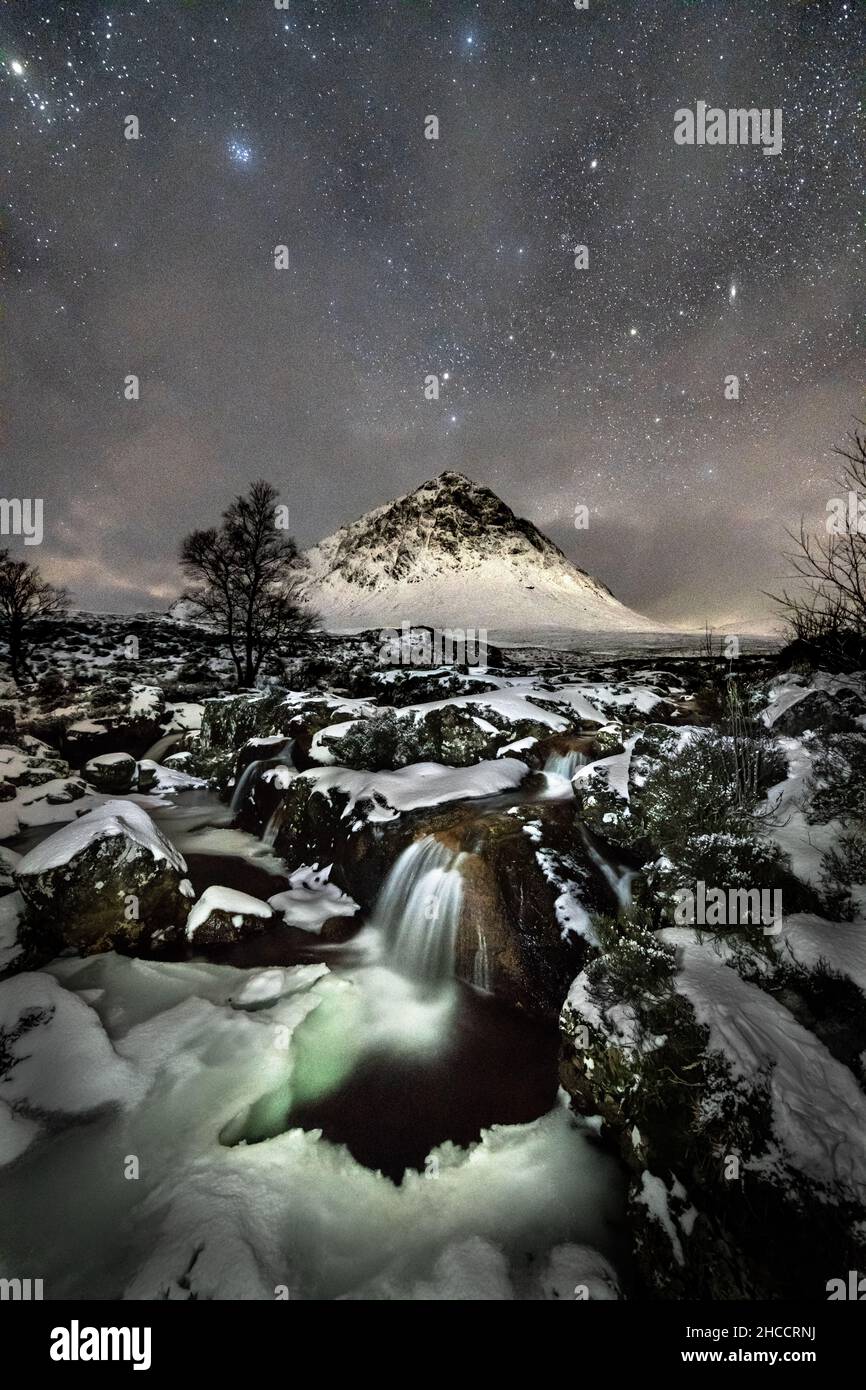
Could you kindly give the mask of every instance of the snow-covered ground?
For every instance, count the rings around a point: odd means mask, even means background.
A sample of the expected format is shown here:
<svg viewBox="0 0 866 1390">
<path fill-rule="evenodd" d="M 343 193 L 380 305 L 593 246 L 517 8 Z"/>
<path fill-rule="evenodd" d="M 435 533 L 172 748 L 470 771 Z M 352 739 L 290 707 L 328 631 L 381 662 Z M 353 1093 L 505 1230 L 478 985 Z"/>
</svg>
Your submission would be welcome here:
<svg viewBox="0 0 866 1390">
<path fill-rule="evenodd" d="M 494 1128 L 466 1151 L 447 1143 L 430 1155 L 425 1173 L 409 1172 L 399 1188 L 314 1132 L 295 1129 L 253 1145 L 234 1142 L 252 1111 L 284 1110 L 293 1089 L 332 1085 L 366 1046 L 358 986 L 317 966 L 248 971 L 202 964 L 158 964 L 106 955 L 90 960 L 59 962 L 50 972 L 21 976 L 0 987 L 0 1026 L 13 1027 L 33 1005 L 52 1013 L 12 1044 L 16 1058 L 0 1115 L 0 1211 L 0 1271 L 31 1269 L 45 1280 L 46 1297 L 275 1299 L 573 1298 L 576 1284 L 585 1283 L 600 1297 L 612 1297 L 617 1278 L 601 1252 L 610 1247 L 605 1225 L 618 1206 L 610 1165 L 563 1103 L 533 1124 Z M 299 1050 L 295 1039 L 319 1015 L 314 1063 Z"/>
</svg>

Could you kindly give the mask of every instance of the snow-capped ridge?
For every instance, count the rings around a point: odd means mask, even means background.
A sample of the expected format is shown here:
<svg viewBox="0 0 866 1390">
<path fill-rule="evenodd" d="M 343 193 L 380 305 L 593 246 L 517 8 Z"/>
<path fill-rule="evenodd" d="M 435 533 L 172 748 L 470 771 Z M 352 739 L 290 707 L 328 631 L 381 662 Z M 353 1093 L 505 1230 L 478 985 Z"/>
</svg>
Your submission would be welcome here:
<svg viewBox="0 0 866 1390">
<path fill-rule="evenodd" d="M 572 563 L 554 542 L 529 521 L 517 516 L 491 489 L 449 469 L 413 490 L 376 508 L 315 545 L 303 555 L 302 594 L 321 615 L 326 628 L 337 631 L 397 627 L 403 622 L 461 629 L 473 627 L 485 630 L 493 637 L 509 632 L 626 630 L 635 631 L 660 630 L 664 627 L 621 605 L 606 586 Z"/>
</svg>

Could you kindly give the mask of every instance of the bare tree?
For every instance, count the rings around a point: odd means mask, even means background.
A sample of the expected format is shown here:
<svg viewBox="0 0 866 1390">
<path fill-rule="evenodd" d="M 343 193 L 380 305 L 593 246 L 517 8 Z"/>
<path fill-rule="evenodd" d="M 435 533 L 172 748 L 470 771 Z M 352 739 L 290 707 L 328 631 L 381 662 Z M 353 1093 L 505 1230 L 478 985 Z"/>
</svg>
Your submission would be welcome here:
<svg viewBox="0 0 866 1390">
<path fill-rule="evenodd" d="M 241 686 L 253 686 L 264 661 L 293 638 L 311 629 L 315 616 L 299 603 L 294 567 L 298 554 L 294 541 L 277 525 L 277 491 L 262 479 L 253 484 L 246 496 L 238 495 L 224 512 L 220 527 L 192 532 L 182 543 L 180 564 L 194 584 L 183 596 L 224 635 Z"/>
<path fill-rule="evenodd" d="M 28 657 L 38 636 L 39 625 L 44 619 L 59 616 L 68 609 L 69 597 L 65 590 L 54 586 L 42 578 L 37 568 L 26 561 L 12 559 L 7 550 L 0 550 L 0 638 L 7 644 L 9 667 L 13 678 L 17 683 L 23 676 L 30 675 Z"/>
<path fill-rule="evenodd" d="M 799 532 L 787 532 L 795 547 L 787 556 L 791 563 L 794 577 L 804 582 L 801 593 L 772 595 L 794 636 L 807 641 L 844 642 L 846 637 L 866 638 L 866 514 L 866 424 L 859 422 L 844 444 L 833 451 L 845 461 L 835 483 L 841 495 L 837 500 L 836 515 L 824 533 L 810 534 L 801 520 Z"/>
</svg>

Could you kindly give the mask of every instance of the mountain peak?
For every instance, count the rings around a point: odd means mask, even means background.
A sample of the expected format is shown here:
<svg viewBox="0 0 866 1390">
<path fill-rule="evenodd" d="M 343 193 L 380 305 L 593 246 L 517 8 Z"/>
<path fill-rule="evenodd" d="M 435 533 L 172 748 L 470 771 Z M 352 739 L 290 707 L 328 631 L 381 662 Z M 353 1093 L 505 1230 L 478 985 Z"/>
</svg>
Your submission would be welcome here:
<svg viewBox="0 0 866 1390">
<path fill-rule="evenodd" d="M 501 631 L 643 629 L 656 626 L 617 602 L 607 587 L 571 563 L 561 550 L 529 521 L 519 517 L 491 489 L 450 468 L 335 532 L 307 552 L 303 592 L 309 603 L 320 612 L 327 626 L 336 630 L 398 626 L 402 621 L 439 627 L 486 628 L 494 641 Z"/>
</svg>

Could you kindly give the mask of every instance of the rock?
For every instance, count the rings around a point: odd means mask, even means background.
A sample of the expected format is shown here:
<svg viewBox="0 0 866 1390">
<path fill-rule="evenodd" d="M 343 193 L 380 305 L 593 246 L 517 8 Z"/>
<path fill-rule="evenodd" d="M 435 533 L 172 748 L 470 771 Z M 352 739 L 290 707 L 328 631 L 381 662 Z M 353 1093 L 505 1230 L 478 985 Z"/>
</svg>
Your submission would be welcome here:
<svg viewBox="0 0 866 1390">
<path fill-rule="evenodd" d="M 0 890 L 5 892 L 13 889 L 15 885 L 14 872 L 21 858 L 19 854 L 0 844 Z"/>
<path fill-rule="evenodd" d="M 136 775 L 136 761 L 129 753 L 118 752 L 102 755 L 92 759 L 86 764 L 83 770 L 85 777 L 99 792 L 109 794 L 121 794 L 131 791 Z"/>
<path fill-rule="evenodd" d="M 214 884 L 206 890 L 190 911 L 186 926 L 186 938 L 196 946 L 234 943 L 261 932 L 274 923 L 274 912 L 269 904 L 244 893 Z"/>
<path fill-rule="evenodd" d="M 150 760 L 139 760 L 136 766 L 135 784 L 138 791 L 143 792 L 147 791 L 154 787 L 157 781 L 158 771 L 158 765 Z"/>
<path fill-rule="evenodd" d="M 632 844 L 639 834 L 639 829 L 633 817 L 628 797 L 628 754 L 622 753 L 598 761 L 577 771 L 572 782 L 578 814 L 585 825 L 611 843 L 624 846 Z"/>
<path fill-rule="evenodd" d="M 70 723 L 61 733 L 60 740 L 64 753 L 75 766 L 82 767 L 89 761 L 110 754 L 124 751 L 140 757 L 164 734 L 163 725 L 168 717 L 164 693 L 160 687 L 117 679 L 91 697 L 89 716 Z"/>
<path fill-rule="evenodd" d="M 457 976 L 485 988 L 504 1001 L 532 1015 L 556 1020 L 579 962 L 583 962 L 596 940 L 589 913 L 613 913 L 617 906 L 604 879 L 590 857 L 576 827 L 572 803 L 541 803 L 494 815 L 479 816 L 475 810 L 451 831 L 452 843 L 469 853 L 463 862 L 464 898 L 455 951 Z"/>
<path fill-rule="evenodd" d="M 114 949 L 143 954 L 175 933 L 187 917 L 189 890 L 184 859 L 164 837 L 142 808 L 131 802 L 111 800 L 73 822 L 30 850 L 15 868 L 15 880 L 27 907 L 26 932 L 33 945 L 67 945 L 85 954 Z"/>
<path fill-rule="evenodd" d="M 818 689 L 810 690 L 772 720 L 772 730 L 777 735 L 797 737 L 811 730 L 820 730 L 824 732 L 852 732 L 858 729 L 855 710 L 837 694 Z"/>
<path fill-rule="evenodd" d="M 0 746 L 0 777 L 18 788 L 35 787 L 69 776 L 70 766 L 51 747 L 31 735 L 21 735 L 14 744 Z"/>
</svg>

